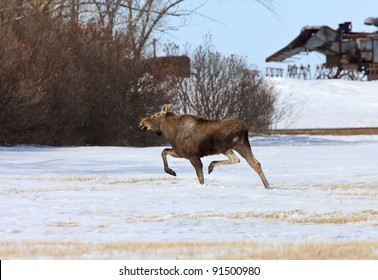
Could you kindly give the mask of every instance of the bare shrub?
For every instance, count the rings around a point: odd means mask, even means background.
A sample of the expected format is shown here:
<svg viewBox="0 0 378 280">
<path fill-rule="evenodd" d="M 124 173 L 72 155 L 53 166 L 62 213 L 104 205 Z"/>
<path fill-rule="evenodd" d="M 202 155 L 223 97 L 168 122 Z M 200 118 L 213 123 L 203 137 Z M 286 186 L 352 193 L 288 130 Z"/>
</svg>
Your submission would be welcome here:
<svg viewBox="0 0 378 280">
<path fill-rule="evenodd" d="M 21 143 L 54 145 L 61 144 L 73 144 L 79 142 L 82 137 L 80 133 L 88 113 L 83 94 L 83 90 L 86 86 L 86 74 L 83 70 L 85 59 L 79 55 L 81 51 L 78 42 L 78 38 L 75 33 L 65 32 L 60 23 L 43 15 L 28 17 L 2 26 L 2 31 L 7 40 L 2 41 L 1 59 L 7 63 L 2 65 L 0 71 L 7 74 L 2 85 L 2 96 L 8 96 L 1 105 L 5 106 L 7 111 L 6 116 L 11 120 L 7 122 L 1 119 L 1 124 L 7 126 L 8 138 L 6 142 L 13 144 Z M 10 75 L 14 79 L 9 79 Z"/>
<path fill-rule="evenodd" d="M 172 94 L 177 107 L 181 108 L 182 113 L 189 113 L 203 116 L 210 119 L 222 119 L 228 117 L 234 117 L 245 122 L 251 131 L 258 132 L 266 131 L 269 128 L 280 113 L 276 111 L 277 94 L 273 84 L 269 84 L 269 82 L 259 75 L 258 71 L 250 68 L 242 57 L 235 55 L 225 56 L 214 50 L 211 44 L 211 38 L 207 37 L 204 45 L 197 47 L 191 55 L 191 74 L 190 79 L 172 78 L 168 86 Z M 169 53 L 173 51 L 177 51 L 177 47 L 170 45 L 166 51 Z"/>
</svg>

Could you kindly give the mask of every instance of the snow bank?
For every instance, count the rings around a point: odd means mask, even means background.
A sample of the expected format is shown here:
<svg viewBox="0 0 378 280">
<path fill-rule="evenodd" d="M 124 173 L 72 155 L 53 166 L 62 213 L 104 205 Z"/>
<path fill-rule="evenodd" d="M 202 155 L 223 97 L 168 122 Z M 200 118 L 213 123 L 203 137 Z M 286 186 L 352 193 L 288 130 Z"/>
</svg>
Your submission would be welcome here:
<svg viewBox="0 0 378 280">
<path fill-rule="evenodd" d="M 355 81 L 339 80 L 302 80 L 292 79 L 274 78 L 273 80 L 280 94 L 280 102 L 287 105 L 292 108 L 293 115 L 288 118 L 283 119 L 277 124 L 277 128 L 328 128 L 351 127 L 378 127 L 378 82 Z"/>
</svg>

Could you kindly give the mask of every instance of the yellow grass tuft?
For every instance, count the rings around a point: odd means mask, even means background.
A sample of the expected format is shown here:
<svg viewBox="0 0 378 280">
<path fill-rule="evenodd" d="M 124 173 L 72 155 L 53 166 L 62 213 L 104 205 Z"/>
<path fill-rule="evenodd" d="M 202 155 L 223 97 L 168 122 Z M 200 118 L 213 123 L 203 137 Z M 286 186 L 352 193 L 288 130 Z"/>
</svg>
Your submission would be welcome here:
<svg viewBox="0 0 378 280">
<path fill-rule="evenodd" d="M 50 226 L 57 227 L 69 227 L 67 228 L 79 227 L 81 224 L 79 222 L 71 221 L 58 221 L 54 223 Z"/>
<path fill-rule="evenodd" d="M 178 179 L 176 178 L 167 177 L 157 178 L 153 177 L 143 178 L 137 178 L 133 177 L 126 180 L 114 180 L 108 183 L 111 185 L 118 184 L 133 184 L 143 182 L 160 182 L 162 183 L 168 181 L 178 181 Z"/>
</svg>

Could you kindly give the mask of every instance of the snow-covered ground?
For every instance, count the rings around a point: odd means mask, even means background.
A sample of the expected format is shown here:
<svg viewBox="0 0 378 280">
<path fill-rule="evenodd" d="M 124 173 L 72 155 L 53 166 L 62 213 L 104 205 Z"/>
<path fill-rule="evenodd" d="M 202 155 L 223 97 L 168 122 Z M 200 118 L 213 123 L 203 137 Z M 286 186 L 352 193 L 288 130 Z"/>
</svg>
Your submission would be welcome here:
<svg viewBox="0 0 378 280">
<path fill-rule="evenodd" d="M 187 160 L 168 158 L 171 168 L 175 170 L 178 176 L 172 177 L 164 173 L 160 154 L 163 147 L 141 148 L 117 147 L 66 147 L 62 148 L 22 146 L 14 147 L 0 147 L 0 240 L 9 242 L 36 241 L 66 241 L 99 243 L 103 242 L 212 241 L 297 242 L 347 240 L 378 240 L 378 136 L 318 137 L 302 136 L 264 136 L 250 138 L 253 150 L 273 188 L 265 190 L 259 178 L 244 161 L 237 165 L 217 167 L 211 175 L 205 175 L 205 186 L 199 185 L 193 168 Z M 302 96 L 296 93 L 288 94 L 286 99 L 299 107 L 303 113 L 296 127 L 308 126 L 314 121 L 315 113 L 324 117 L 318 119 L 318 127 L 353 126 L 378 126 L 377 112 L 372 109 L 378 102 L 378 83 L 335 81 L 313 81 L 279 80 L 283 92 L 284 86 L 295 92 L 305 89 L 309 91 Z M 203 158 L 205 171 L 211 161 L 221 156 Z M 340 89 L 344 89 L 348 97 L 342 106 Z M 95 255 L 88 257 L 98 258 L 103 256 Z"/>
<path fill-rule="evenodd" d="M 272 78 L 280 95 L 280 101 L 293 110 L 289 118 L 284 118 L 277 124 L 277 128 L 332 128 L 355 127 L 378 127 L 378 81 L 369 82 L 363 81 L 331 80 L 298 80 L 294 79 Z"/>
</svg>

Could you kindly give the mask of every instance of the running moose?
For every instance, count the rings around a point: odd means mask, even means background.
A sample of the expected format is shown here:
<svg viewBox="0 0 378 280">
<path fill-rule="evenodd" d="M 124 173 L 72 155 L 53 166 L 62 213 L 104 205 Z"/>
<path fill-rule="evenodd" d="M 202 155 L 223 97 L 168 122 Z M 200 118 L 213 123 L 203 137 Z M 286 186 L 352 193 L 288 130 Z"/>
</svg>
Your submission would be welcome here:
<svg viewBox="0 0 378 280">
<path fill-rule="evenodd" d="M 146 130 L 150 130 L 158 135 L 163 135 L 170 143 L 173 148 L 167 148 L 162 151 L 162 156 L 165 172 L 176 177 L 176 173 L 168 166 L 167 155 L 175 157 L 188 159 L 196 170 L 197 176 L 200 184 L 204 184 L 203 167 L 201 160 L 202 157 L 210 155 L 221 154 L 225 155 L 229 159 L 220 161 L 212 161 L 208 168 L 209 175 L 213 171 L 214 167 L 223 165 L 240 163 L 233 150 L 237 151 L 259 175 L 266 189 L 270 188 L 269 184 L 263 172 L 260 164 L 253 155 L 248 138 L 248 132 L 246 126 L 241 122 L 234 119 L 212 120 L 207 120 L 197 116 L 189 115 L 176 115 L 170 112 L 171 105 L 162 105 L 161 111 L 149 117 L 143 119 L 140 123 L 140 128 Z"/>
</svg>

